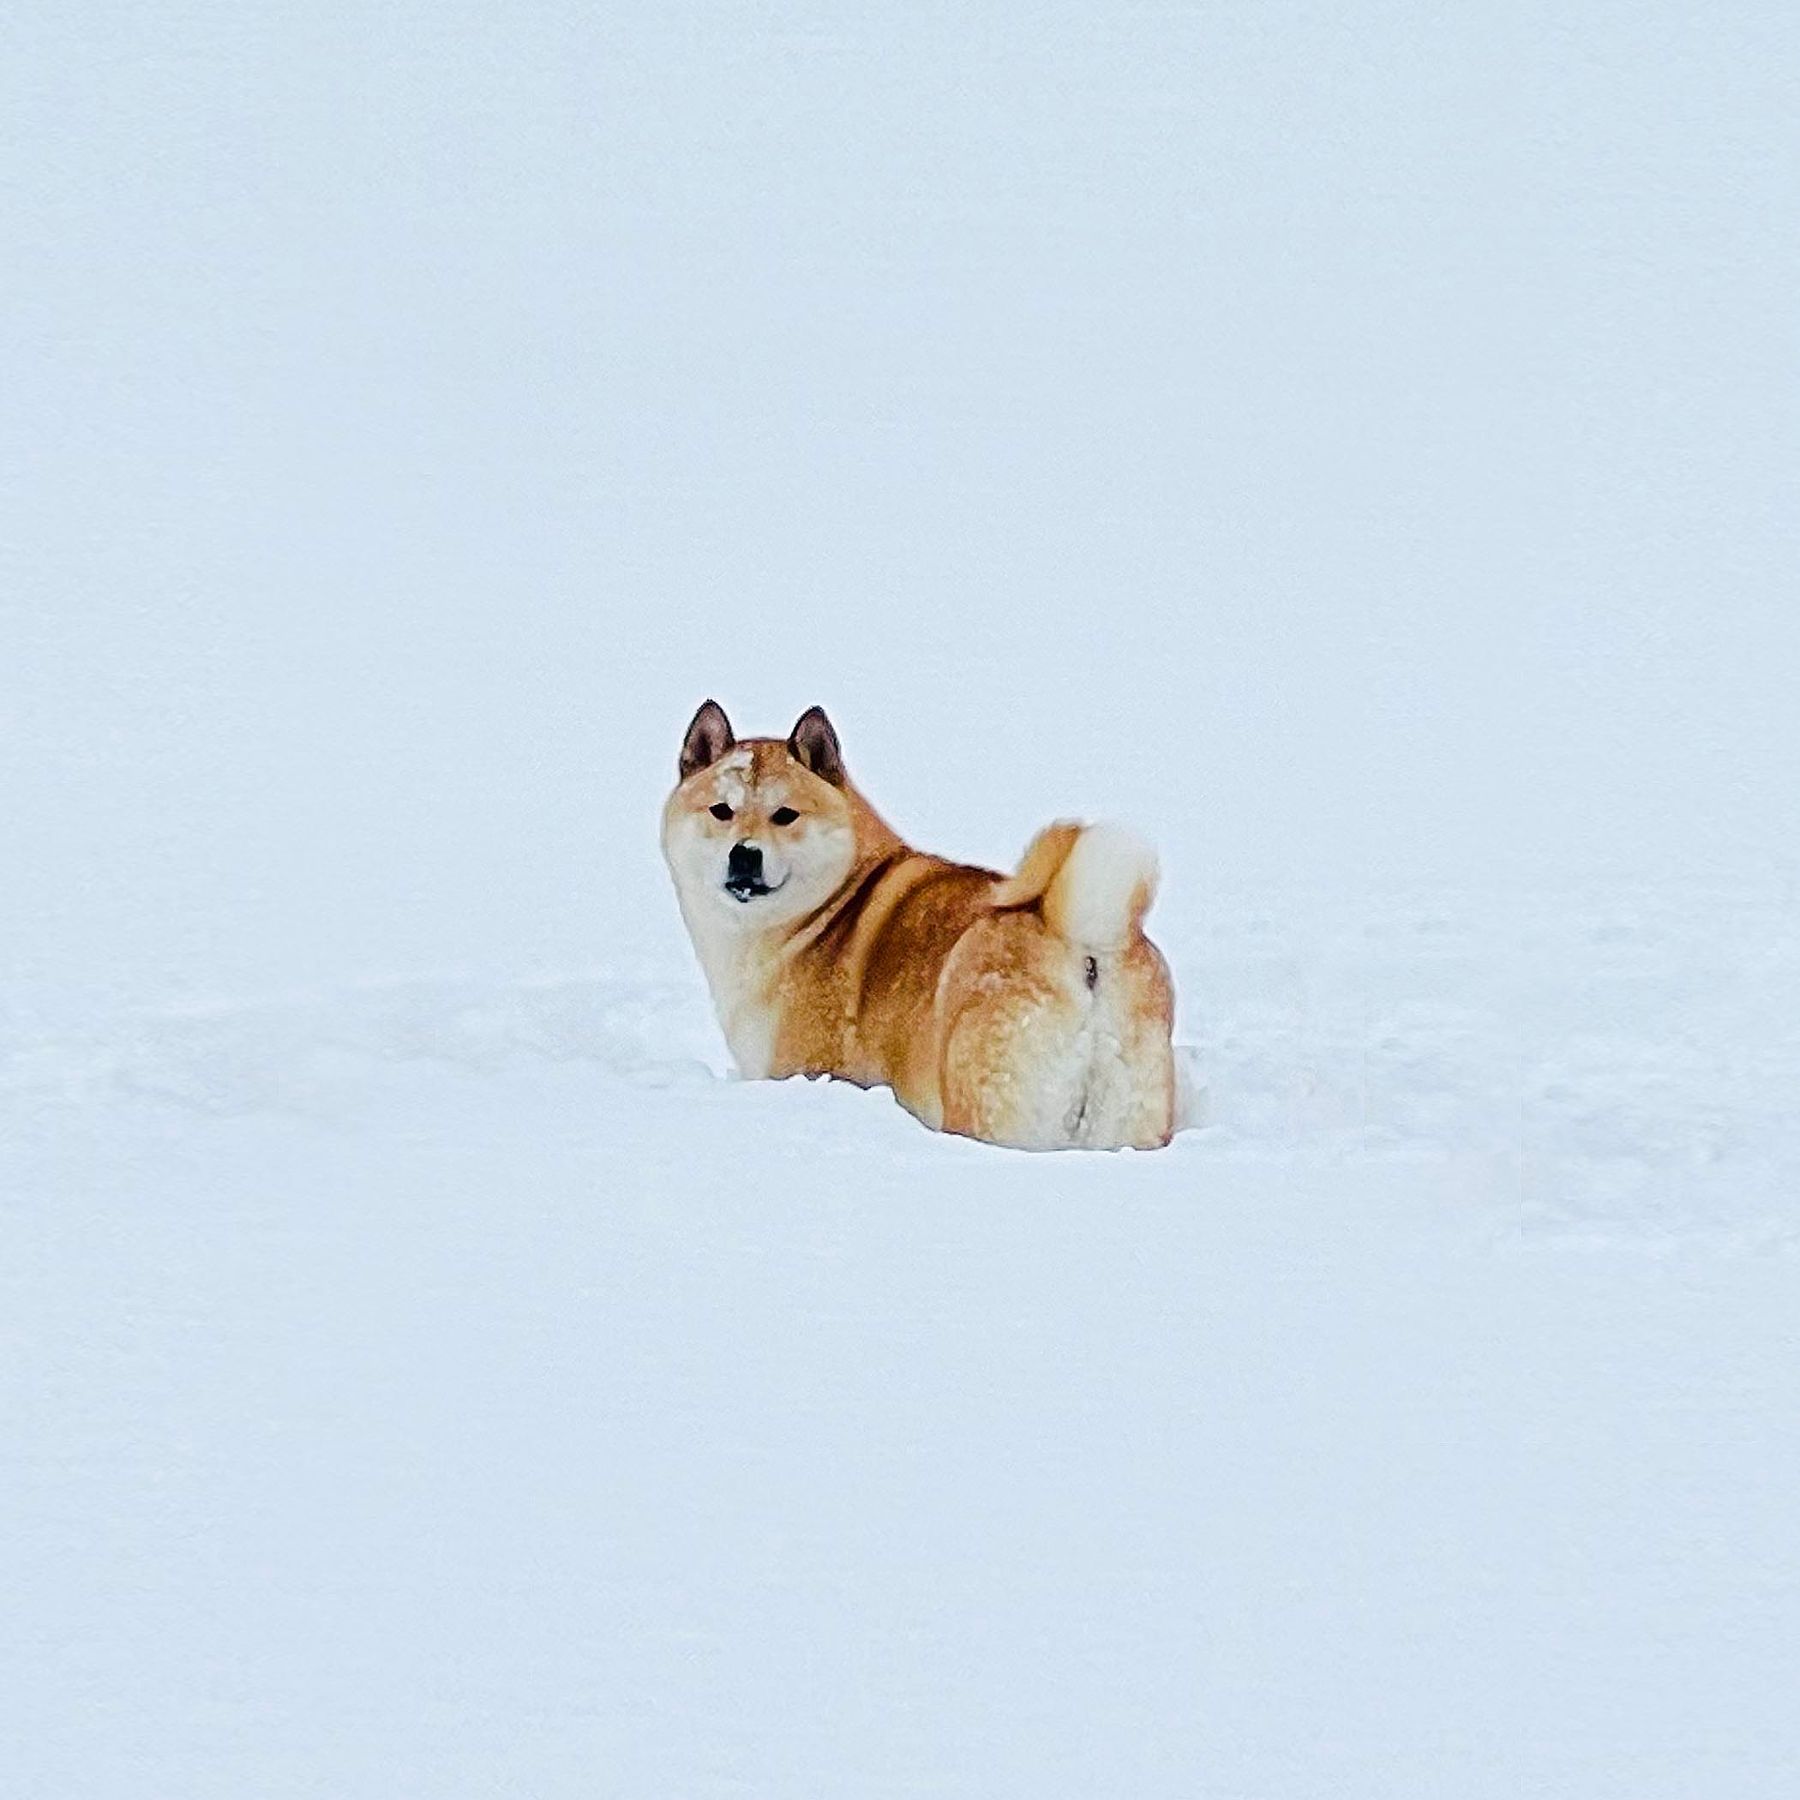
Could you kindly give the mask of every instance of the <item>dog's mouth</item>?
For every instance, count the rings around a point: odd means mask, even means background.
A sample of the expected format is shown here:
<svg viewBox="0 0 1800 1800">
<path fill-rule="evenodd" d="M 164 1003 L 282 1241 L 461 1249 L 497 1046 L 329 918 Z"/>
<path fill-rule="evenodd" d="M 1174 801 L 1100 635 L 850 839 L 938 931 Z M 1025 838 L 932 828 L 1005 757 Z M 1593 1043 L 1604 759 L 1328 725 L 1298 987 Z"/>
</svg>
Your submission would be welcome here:
<svg viewBox="0 0 1800 1800">
<path fill-rule="evenodd" d="M 745 904 L 755 899 L 767 896 L 777 891 L 786 882 L 770 885 L 759 875 L 737 875 L 728 877 L 724 884 L 725 891 L 741 904 Z"/>
</svg>

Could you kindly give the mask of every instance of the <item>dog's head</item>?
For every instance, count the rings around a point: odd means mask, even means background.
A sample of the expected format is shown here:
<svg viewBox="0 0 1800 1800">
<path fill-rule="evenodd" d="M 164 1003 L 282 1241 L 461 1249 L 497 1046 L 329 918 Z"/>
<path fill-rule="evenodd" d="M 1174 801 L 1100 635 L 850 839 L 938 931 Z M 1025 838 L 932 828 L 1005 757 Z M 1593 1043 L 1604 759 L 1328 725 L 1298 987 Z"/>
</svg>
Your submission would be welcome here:
<svg viewBox="0 0 1800 1800">
<path fill-rule="evenodd" d="M 712 909 L 714 916 L 752 931 L 788 922 L 823 905 L 851 873 L 857 858 L 857 809 L 846 777 L 836 733 L 823 711 L 815 707 L 802 716 L 787 739 L 736 739 L 723 709 L 709 699 L 693 717 L 681 746 L 678 784 L 664 808 L 662 838 L 664 853 L 686 906 Z"/>
</svg>

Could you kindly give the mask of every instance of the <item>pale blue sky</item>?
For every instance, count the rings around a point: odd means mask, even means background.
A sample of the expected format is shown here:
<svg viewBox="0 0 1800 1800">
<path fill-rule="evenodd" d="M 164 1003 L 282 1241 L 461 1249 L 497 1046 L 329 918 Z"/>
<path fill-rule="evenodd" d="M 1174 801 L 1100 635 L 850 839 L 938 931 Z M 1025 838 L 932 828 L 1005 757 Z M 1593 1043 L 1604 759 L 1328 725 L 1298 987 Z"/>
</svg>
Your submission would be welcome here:
<svg viewBox="0 0 1800 1800">
<path fill-rule="evenodd" d="M 1057 811 L 1121 813 L 1159 839 L 1173 881 L 1764 864 L 1796 841 L 1796 311 L 1796 24 L 1788 7 L 1551 6 L 193 6 L 41 6 L 0 26 L 6 332 L 0 471 L 9 877 L 0 892 L 0 977 L 236 985 L 479 961 L 580 963 L 611 937 L 678 946 L 654 847 L 654 812 L 688 711 L 715 691 L 745 729 L 777 729 L 822 700 L 874 798 L 931 848 L 996 860 Z"/>
</svg>

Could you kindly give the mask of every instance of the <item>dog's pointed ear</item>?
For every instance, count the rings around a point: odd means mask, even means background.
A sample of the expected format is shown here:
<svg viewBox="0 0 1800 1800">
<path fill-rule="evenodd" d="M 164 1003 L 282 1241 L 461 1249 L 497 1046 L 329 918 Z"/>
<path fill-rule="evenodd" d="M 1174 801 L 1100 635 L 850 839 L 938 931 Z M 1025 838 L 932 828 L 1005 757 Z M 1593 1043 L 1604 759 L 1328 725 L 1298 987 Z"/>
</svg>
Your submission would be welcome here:
<svg viewBox="0 0 1800 1800">
<path fill-rule="evenodd" d="M 795 759 L 817 776 L 834 785 L 843 786 L 845 779 L 841 748 L 834 728 L 822 708 L 814 706 L 801 716 L 789 737 L 787 747 Z"/>
<path fill-rule="evenodd" d="M 689 725 L 682 744 L 679 761 L 680 778 L 684 780 L 696 772 L 709 766 L 733 747 L 736 741 L 728 717 L 715 700 L 707 699 L 697 711 Z"/>
</svg>

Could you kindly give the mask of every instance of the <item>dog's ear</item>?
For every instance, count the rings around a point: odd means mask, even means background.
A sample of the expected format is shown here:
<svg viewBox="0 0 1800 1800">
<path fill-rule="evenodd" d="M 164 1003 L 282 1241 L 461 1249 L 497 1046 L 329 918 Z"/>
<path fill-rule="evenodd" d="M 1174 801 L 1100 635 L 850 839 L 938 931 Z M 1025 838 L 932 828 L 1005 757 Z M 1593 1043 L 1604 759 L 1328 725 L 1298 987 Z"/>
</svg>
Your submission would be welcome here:
<svg viewBox="0 0 1800 1800">
<path fill-rule="evenodd" d="M 707 699 L 697 711 L 687 729 L 680 752 L 679 771 L 682 780 L 709 766 L 733 747 L 736 741 L 728 717 L 715 700 Z"/>
<path fill-rule="evenodd" d="M 822 708 L 814 706 L 797 721 L 786 746 L 794 758 L 813 773 L 833 785 L 843 785 L 846 777 L 837 733 Z"/>
</svg>

